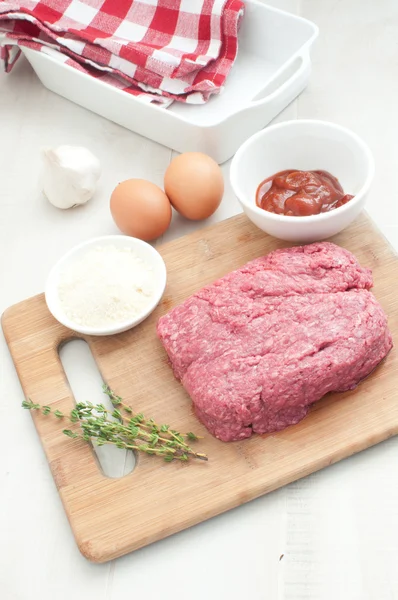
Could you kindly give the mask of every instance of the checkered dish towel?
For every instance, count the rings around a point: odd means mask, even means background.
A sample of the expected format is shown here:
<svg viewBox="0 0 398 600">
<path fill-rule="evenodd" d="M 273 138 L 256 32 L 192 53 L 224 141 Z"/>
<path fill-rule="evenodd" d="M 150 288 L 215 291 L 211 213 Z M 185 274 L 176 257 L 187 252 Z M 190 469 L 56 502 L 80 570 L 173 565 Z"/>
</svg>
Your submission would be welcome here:
<svg viewBox="0 0 398 600">
<path fill-rule="evenodd" d="M 175 100 L 195 104 L 205 103 L 211 95 L 221 91 L 236 57 L 238 46 L 238 29 L 244 6 L 242 0 L 34 0 L 12 1 L 0 0 L 0 32 L 19 44 L 0 47 L 5 69 L 9 73 L 21 53 L 18 45 L 42 51 L 58 60 L 142 99 L 147 102 L 155 102 L 168 106 Z"/>
</svg>

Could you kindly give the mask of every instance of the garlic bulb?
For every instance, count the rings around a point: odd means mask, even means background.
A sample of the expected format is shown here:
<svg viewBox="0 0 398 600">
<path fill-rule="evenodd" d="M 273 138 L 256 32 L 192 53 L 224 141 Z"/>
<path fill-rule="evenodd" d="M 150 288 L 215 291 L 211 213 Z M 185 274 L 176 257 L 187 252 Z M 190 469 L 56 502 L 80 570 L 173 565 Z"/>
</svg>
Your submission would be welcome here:
<svg viewBox="0 0 398 600">
<path fill-rule="evenodd" d="M 44 194 L 51 204 L 61 209 L 67 209 L 87 202 L 94 194 L 101 171 L 99 160 L 87 149 L 83 147 L 63 145 L 55 149 L 47 148 L 43 149 L 42 156 L 44 162 L 42 176 L 42 186 Z"/>
</svg>

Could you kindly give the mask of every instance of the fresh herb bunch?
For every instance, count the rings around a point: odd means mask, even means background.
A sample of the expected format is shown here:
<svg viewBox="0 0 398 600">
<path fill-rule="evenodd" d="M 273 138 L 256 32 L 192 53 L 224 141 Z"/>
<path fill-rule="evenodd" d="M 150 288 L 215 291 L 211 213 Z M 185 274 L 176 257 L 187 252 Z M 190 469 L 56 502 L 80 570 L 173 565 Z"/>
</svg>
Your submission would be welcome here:
<svg viewBox="0 0 398 600">
<path fill-rule="evenodd" d="M 103 390 L 110 400 L 114 408 L 112 412 L 108 411 L 104 405 L 95 405 L 89 402 L 79 402 L 68 416 L 57 410 L 53 411 L 50 406 L 43 406 L 28 400 L 23 401 L 22 407 L 31 410 L 38 410 L 44 415 L 51 414 L 59 419 L 67 418 L 73 423 L 80 423 L 81 433 L 64 428 L 63 433 L 67 436 L 74 439 L 82 439 L 87 442 L 92 442 L 99 446 L 109 444 L 121 449 L 132 450 L 162 457 L 168 462 L 175 460 L 186 461 L 192 458 L 208 461 L 206 454 L 195 452 L 188 443 L 200 439 L 194 433 L 190 432 L 184 435 L 172 429 L 167 424 L 159 425 L 152 419 L 147 420 L 142 413 L 134 414 L 130 406 L 123 403 L 122 398 L 117 395 L 105 384 Z"/>
</svg>

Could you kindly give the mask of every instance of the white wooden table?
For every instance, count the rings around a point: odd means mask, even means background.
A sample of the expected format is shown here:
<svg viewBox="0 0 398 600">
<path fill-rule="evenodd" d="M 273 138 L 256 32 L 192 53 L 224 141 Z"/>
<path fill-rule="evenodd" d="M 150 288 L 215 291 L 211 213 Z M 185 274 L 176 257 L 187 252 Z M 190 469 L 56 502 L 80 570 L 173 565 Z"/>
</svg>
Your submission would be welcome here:
<svg viewBox="0 0 398 600">
<path fill-rule="evenodd" d="M 301 481 L 173 537 L 105 565 L 91 565 L 78 552 L 30 416 L 20 408 L 23 395 L 5 343 L 1 335 L 0 460 L 0 600 L 88 600 L 110 600 L 140 598 L 170 600 L 177 598 L 225 600 L 398 600 L 398 439 L 393 439 Z M 21 60 L 11 75 L 0 74 L 0 309 L 42 291 L 50 267 L 69 247 L 92 236 L 116 232 L 108 210 L 110 192 L 118 181 L 138 175 L 162 186 L 162 176 L 172 156 L 171 151 L 123 129 L 44 90 L 26 62 Z M 367 210 L 398 251 L 398 0 L 275 0 L 271 3 L 314 20 L 321 30 L 313 55 L 314 70 L 309 88 L 277 118 L 319 118 L 336 121 L 355 130 L 368 142 L 376 158 L 377 173 Z M 62 212 L 50 206 L 42 197 L 38 183 L 41 146 L 77 143 L 91 148 L 102 160 L 103 174 L 98 194 L 84 209 Z M 240 211 L 227 182 L 225 198 L 211 221 L 221 220 Z M 175 220 L 165 238 L 170 239 L 201 225 Z M 222 167 L 228 182 L 229 164 Z"/>
</svg>

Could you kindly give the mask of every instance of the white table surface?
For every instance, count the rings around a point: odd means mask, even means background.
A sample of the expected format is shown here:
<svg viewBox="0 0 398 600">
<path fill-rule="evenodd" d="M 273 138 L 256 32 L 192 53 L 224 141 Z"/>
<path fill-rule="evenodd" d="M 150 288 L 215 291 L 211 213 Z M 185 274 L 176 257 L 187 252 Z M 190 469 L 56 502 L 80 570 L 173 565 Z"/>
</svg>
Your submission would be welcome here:
<svg viewBox="0 0 398 600">
<path fill-rule="evenodd" d="M 79 554 L 30 416 L 20 408 L 23 395 L 6 345 L 1 335 L 0 466 L 0 600 L 70 600 L 114 600 L 124 598 L 200 599 L 305 600 L 398 600 L 398 439 L 393 439 L 280 490 L 191 529 L 105 565 L 92 565 Z M 9 76 L 0 73 L 0 309 L 42 291 L 50 267 L 70 247 L 88 237 L 116 232 L 108 211 L 109 195 L 118 181 L 138 175 L 162 186 L 162 176 L 171 158 L 171 151 L 109 122 L 45 90 L 24 59 Z M 398 251 L 398 0 L 275 0 L 271 3 L 314 20 L 320 26 L 320 36 L 313 53 L 313 75 L 308 89 L 277 118 L 319 118 L 336 121 L 353 129 L 367 141 L 375 156 L 377 171 L 367 210 Z M 42 197 L 38 184 L 41 147 L 60 144 L 84 145 L 93 150 L 103 163 L 103 174 L 97 196 L 82 209 L 63 212 L 51 207 Z M 211 221 L 221 220 L 240 211 L 227 183 L 224 201 Z M 175 220 L 165 239 L 178 236 L 200 225 Z M 227 182 L 229 165 L 223 167 Z"/>
</svg>

